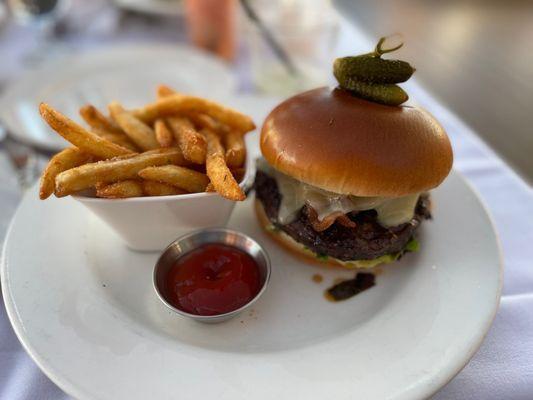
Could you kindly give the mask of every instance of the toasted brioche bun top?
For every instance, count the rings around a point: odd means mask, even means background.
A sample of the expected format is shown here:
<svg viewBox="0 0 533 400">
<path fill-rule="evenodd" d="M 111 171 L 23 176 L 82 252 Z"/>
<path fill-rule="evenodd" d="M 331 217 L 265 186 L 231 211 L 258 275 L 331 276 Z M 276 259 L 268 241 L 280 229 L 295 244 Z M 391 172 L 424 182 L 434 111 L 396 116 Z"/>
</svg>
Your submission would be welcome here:
<svg viewBox="0 0 533 400">
<path fill-rule="evenodd" d="M 405 106 L 387 106 L 360 99 L 343 90 L 324 87 L 301 93 L 282 102 L 267 117 L 261 131 L 260 149 L 268 163 L 276 169 L 300 181 L 335 193 L 362 196 L 396 197 L 426 191 L 439 185 L 449 173 L 454 159 L 449 139 L 440 124 L 427 112 L 417 107 Z"/>
</svg>

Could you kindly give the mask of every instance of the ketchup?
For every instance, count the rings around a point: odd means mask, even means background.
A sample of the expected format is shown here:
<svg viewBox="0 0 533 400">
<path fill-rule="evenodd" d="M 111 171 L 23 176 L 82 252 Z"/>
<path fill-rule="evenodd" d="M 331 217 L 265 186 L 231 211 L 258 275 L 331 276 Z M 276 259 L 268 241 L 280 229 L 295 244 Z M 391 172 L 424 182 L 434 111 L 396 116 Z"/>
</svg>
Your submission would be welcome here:
<svg viewBox="0 0 533 400">
<path fill-rule="evenodd" d="M 260 279 L 258 266 L 252 257 L 241 250 L 231 246 L 220 244 L 206 244 L 185 254 L 176 261 L 169 271 L 166 281 L 167 299 L 172 305 L 186 312 L 197 315 L 216 315 L 226 313 L 237 309 L 245 305 L 257 295 L 260 289 Z"/>
</svg>

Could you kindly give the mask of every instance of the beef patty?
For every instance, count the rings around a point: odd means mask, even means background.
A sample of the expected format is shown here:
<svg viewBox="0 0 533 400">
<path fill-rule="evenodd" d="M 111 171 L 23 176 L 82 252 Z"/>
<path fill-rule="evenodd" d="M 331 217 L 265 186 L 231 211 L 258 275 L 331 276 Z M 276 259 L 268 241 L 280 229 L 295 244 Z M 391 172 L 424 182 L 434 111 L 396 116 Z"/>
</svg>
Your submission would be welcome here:
<svg viewBox="0 0 533 400">
<path fill-rule="evenodd" d="M 255 182 L 256 197 L 263 205 L 266 215 L 275 227 L 286 233 L 298 242 L 306 246 L 318 255 L 330 256 L 343 261 L 374 259 L 383 255 L 392 254 L 402 252 L 422 220 L 431 218 L 429 207 L 430 202 L 428 194 L 421 195 L 416 206 L 414 215 L 411 221 L 394 227 L 386 228 L 377 222 L 377 214 L 375 210 L 352 212 L 346 215 L 357 224 L 354 228 L 348 228 L 336 222 L 326 230 L 318 232 L 313 229 L 303 207 L 299 212 L 297 218 L 289 224 L 281 225 L 277 220 L 281 199 L 276 180 L 262 171 L 257 171 Z"/>
</svg>

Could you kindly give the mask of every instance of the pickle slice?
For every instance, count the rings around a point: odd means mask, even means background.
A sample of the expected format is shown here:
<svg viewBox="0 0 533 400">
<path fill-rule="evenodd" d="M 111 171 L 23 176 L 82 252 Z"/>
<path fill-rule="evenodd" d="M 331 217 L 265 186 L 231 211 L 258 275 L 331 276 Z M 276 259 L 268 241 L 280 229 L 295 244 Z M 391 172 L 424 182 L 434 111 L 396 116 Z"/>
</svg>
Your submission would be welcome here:
<svg viewBox="0 0 533 400">
<path fill-rule="evenodd" d="M 415 70 L 409 63 L 401 60 L 392 60 L 384 59 L 370 55 L 362 55 L 360 56 L 353 56 L 338 58 L 334 61 L 333 72 L 339 83 L 351 79 L 357 80 L 362 82 L 382 84 L 391 84 L 405 82 L 411 77 Z"/>
<path fill-rule="evenodd" d="M 401 88 L 394 84 L 375 84 L 358 81 L 354 79 L 347 79 L 343 81 L 339 80 L 339 83 L 342 88 L 352 92 L 352 93 L 358 97 L 385 105 L 397 106 L 408 100 L 408 94 Z"/>
<path fill-rule="evenodd" d="M 401 60 L 389 60 L 380 58 L 384 54 L 394 52 L 403 46 L 403 42 L 393 47 L 384 47 L 387 41 L 392 37 L 381 37 L 373 52 L 356 56 L 337 58 L 334 62 L 333 69 L 333 73 L 338 82 L 340 87 L 350 92 L 355 96 L 386 105 L 397 106 L 407 101 L 409 97 L 403 89 L 395 84 L 404 82 L 411 77 L 415 70 L 409 63 Z"/>
</svg>

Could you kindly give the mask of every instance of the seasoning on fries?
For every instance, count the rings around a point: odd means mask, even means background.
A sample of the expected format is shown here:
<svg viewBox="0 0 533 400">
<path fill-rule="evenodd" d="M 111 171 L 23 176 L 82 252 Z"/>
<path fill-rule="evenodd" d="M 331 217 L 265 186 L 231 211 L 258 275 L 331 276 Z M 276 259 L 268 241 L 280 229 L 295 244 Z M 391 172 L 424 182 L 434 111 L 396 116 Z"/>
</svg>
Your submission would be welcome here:
<svg viewBox="0 0 533 400">
<path fill-rule="evenodd" d="M 194 126 L 188 119 L 181 117 L 168 117 L 167 121 L 174 135 L 178 145 L 182 151 L 185 158 L 190 161 L 197 164 L 205 164 L 206 156 L 206 140 L 204 136 L 195 130 Z"/>
<path fill-rule="evenodd" d="M 144 195 L 149 196 L 164 196 L 173 195 L 186 194 L 186 191 L 170 185 L 154 181 L 146 180 L 142 180 L 142 187 Z"/>
<path fill-rule="evenodd" d="M 121 198 L 138 197 L 143 196 L 143 188 L 141 182 L 134 180 L 126 180 L 106 185 L 97 185 L 96 189 L 96 193 L 98 197 L 113 199 Z"/>
<path fill-rule="evenodd" d="M 122 147 L 103 138 L 85 129 L 60 113 L 45 103 L 40 103 L 40 113 L 42 117 L 49 125 L 53 129 L 65 139 L 81 150 L 89 153 L 99 158 L 104 159 L 112 158 L 118 156 L 132 153 L 132 151 Z"/>
<path fill-rule="evenodd" d="M 92 129 L 118 134 L 124 134 L 120 127 L 111 119 L 106 116 L 101 112 L 97 108 L 90 104 L 81 107 L 79 111 L 80 115 L 84 120 Z"/>
<path fill-rule="evenodd" d="M 184 164 L 185 162 L 179 149 L 175 148 L 168 149 L 159 149 L 152 151 L 145 152 L 135 156 L 123 159 L 111 159 L 82 165 L 60 173 L 56 178 L 55 185 L 56 183 L 55 196 L 60 197 L 68 195 L 94 187 L 98 183 L 112 183 L 137 178 L 138 172 L 147 167 L 172 164 Z"/>
<path fill-rule="evenodd" d="M 140 148 L 145 151 L 155 149 L 160 147 L 156 139 L 155 133 L 151 127 L 145 124 L 123 108 L 118 102 L 112 102 L 108 107 L 112 117 L 115 121 L 124 131 L 133 142 Z"/>
<path fill-rule="evenodd" d="M 168 184 L 185 190 L 191 193 L 204 192 L 209 182 L 209 178 L 205 174 L 186 168 L 174 165 L 166 165 L 168 166 L 152 167 L 148 167 L 140 171 L 138 175 L 146 180 L 153 180 L 162 183 Z"/>
<path fill-rule="evenodd" d="M 223 147 L 218 136 L 209 130 L 204 130 L 207 141 L 206 172 L 215 190 L 224 197 L 234 200 L 244 200 L 246 197 L 244 193 L 234 178 L 226 164 Z"/>
<path fill-rule="evenodd" d="M 133 152 L 138 152 L 140 151 L 138 147 L 124 134 L 119 135 L 115 133 L 104 131 L 97 129 L 93 129 L 92 132 L 101 137 L 107 140 L 116 144 L 132 151 Z"/>
<path fill-rule="evenodd" d="M 41 178 L 39 194 L 40 199 L 43 200 L 47 198 L 54 193 L 56 176 L 60 173 L 90 161 L 92 157 L 90 154 L 86 153 L 75 147 L 71 147 L 63 150 L 52 157 L 42 174 Z"/>
<path fill-rule="evenodd" d="M 171 147 L 174 141 L 172 132 L 169 129 L 163 119 L 157 119 L 154 124 L 155 136 L 156 134 L 156 139 L 161 147 Z"/>
<path fill-rule="evenodd" d="M 179 94 L 173 94 L 162 98 L 153 103 L 139 109 L 133 110 L 132 114 L 146 123 L 150 123 L 160 117 L 164 117 L 180 113 L 185 114 L 193 112 L 197 112 L 204 113 L 238 131 L 244 133 L 248 132 L 255 129 L 255 125 L 250 117 L 243 114 L 231 108 L 223 106 L 212 101 L 198 97 Z"/>
<path fill-rule="evenodd" d="M 164 196 L 203 192 L 217 192 L 225 198 L 238 201 L 245 199 L 245 195 L 238 183 L 243 179 L 245 169 L 246 149 L 243 135 L 256 127 L 251 118 L 239 112 L 209 100 L 177 93 L 167 86 L 161 85 L 157 88 L 157 102 L 134 110 L 126 110 L 118 101 L 108 104 L 109 117 L 89 103 L 78 110 L 88 127 L 84 127 L 71 120 L 44 102 L 39 107 L 41 115 L 51 128 L 73 145 L 53 156 L 42 174 L 39 197 L 44 200 L 53 193 L 58 197 L 82 193 L 108 199 L 116 199 L 147 196 Z"/>
<path fill-rule="evenodd" d="M 239 133 L 234 131 L 230 131 L 223 137 L 226 150 L 225 157 L 226 155 L 226 162 L 229 167 L 233 167 L 237 168 L 243 165 L 246 157 L 246 153 L 244 140 L 243 135 Z"/>
</svg>

